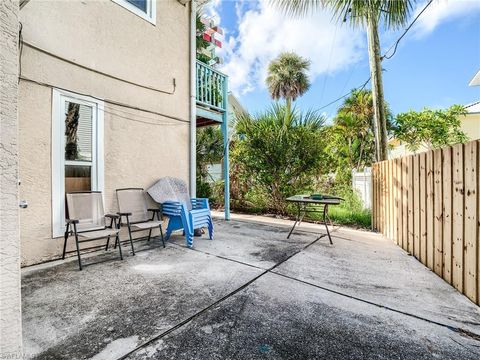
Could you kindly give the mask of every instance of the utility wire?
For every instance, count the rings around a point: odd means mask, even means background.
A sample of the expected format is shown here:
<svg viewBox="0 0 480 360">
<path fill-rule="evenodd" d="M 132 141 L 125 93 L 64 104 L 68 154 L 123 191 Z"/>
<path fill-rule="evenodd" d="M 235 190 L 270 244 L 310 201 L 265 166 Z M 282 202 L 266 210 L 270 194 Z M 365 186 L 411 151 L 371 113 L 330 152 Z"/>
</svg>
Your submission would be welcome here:
<svg viewBox="0 0 480 360">
<path fill-rule="evenodd" d="M 419 18 L 424 12 L 431 4 L 434 0 L 430 0 L 414 19 L 397 40 L 380 58 L 382 62 L 385 59 L 391 59 L 395 54 L 397 50 L 399 44 L 402 39 L 408 32 Z M 321 110 L 343 99 L 351 94 L 357 90 L 362 90 L 367 85 L 371 78 L 371 76 L 359 87 L 353 88 L 352 90 L 345 94 L 339 97 L 325 105 L 319 108 L 318 110 Z M 393 53 L 389 55 L 386 54 L 394 47 Z"/>
<path fill-rule="evenodd" d="M 430 0 L 414 19 L 399 38 L 397 40 L 385 53 L 381 58 L 381 60 L 386 59 L 391 59 L 395 54 L 397 50 L 399 43 L 402 39 L 408 32 L 410 29 L 415 23 L 426 9 L 432 4 L 433 0 Z M 393 47 L 395 49 L 391 55 L 387 55 L 390 51 Z"/>
<path fill-rule="evenodd" d="M 337 34 L 338 27 L 340 25 L 338 25 L 336 26 L 335 27 L 334 36 L 331 44 L 328 61 L 326 74 L 325 75 L 323 83 L 322 90 L 320 98 L 320 102 L 322 102 L 325 91 L 327 81 L 331 63 L 332 56 Z"/>
<path fill-rule="evenodd" d="M 100 71 L 78 63 L 74 61 L 64 58 L 25 41 L 21 38 L 22 47 L 24 45 L 30 48 L 56 59 L 75 66 L 94 73 L 125 83 L 145 89 L 153 91 L 170 95 L 174 94 L 176 90 L 176 80 L 177 79 L 173 78 L 172 86 L 172 90 L 170 91 L 160 89 L 150 86 L 141 84 L 125 79 L 121 78 L 117 76 Z"/>
<path fill-rule="evenodd" d="M 31 79 L 22 76 L 19 78 L 23 81 L 34 83 L 38 85 L 61 90 L 71 92 L 88 97 L 111 104 L 143 112 L 161 116 L 167 118 L 181 122 L 186 123 L 190 123 L 190 121 L 177 117 L 161 113 L 156 111 L 145 109 L 140 108 L 135 106 L 120 102 L 108 99 L 102 98 L 89 94 L 82 93 L 68 89 L 42 82 Z"/>
<path fill-rule="evenodd" d="M 349 73 L 345 82 L 340 92 L 338 93 L 341 94 L 342 94 L 347 86 L 347 85 L 349 82 L 352 76 L 355 69 L 355 67 L 352 67 L 352 68 Z"/>
<path fill-rule="evenodd" d="M 371 77 L 369 77 L 361 86 L 353 89 L 349 92 L 332 101 L 325 105 L 317 109 L 317 110 L 321 110 L 341 100 L 351 94 L 355 91 L 357 90 L 359 91 L 365 88 L 369 81 L 370 81 Z"/>
</svg>

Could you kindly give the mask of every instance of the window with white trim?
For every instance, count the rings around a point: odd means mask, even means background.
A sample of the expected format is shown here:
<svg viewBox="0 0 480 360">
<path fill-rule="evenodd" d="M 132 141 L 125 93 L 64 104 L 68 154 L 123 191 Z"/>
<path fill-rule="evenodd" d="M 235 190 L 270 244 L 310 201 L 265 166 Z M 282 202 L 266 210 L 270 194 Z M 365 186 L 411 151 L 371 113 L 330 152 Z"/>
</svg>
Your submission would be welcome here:
<svg viewBox="0 0 480 360">
<path fill-rule="evenodd" d="M 153 24 L 157 23 L 156 22 L 156 0 L 111 0 L 123 7 Z"/>
<path fill-rule="evenodd" d="M 54 89 L 52 105 L 52 225 L 53 237 L 63 236 L 65 229 L 65 220 L 68 216 L 65 205 L 65 196 L 66 192 L 95 190 L 103 191 L 104 184 L 103 153 L 103 102 L 92 98 L 65 91 Z"/>
</svg>

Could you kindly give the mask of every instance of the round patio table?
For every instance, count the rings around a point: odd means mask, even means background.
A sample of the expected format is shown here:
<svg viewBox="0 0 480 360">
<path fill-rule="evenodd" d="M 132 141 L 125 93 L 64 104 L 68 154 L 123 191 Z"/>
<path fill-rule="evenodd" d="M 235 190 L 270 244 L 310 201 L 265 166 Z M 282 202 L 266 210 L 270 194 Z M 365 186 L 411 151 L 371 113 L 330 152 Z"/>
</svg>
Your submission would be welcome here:
<svg viewBox="0 0 480 360">
<path fill-rule="evenodd" d="M 328 207 L 331 205 L 339 205 L 343 199 L 339 197 L 331 196 L 325 196 L 321 199 L 314 199 L 309 195 L 293 195 L 285 200 L 296 204 L 297 212 L 295 221 L 287 237 L 289 239 L 295 228 L 295 227 L 301 223 L 306 213 L 318 213 L 322 214 L 322 218 L 321 223 L 325 226 L 327 234 L 321 234 L 315 241 L 326 236 L 329 238 L 330 244 L 333 244 L 327 222 L 327 219 L 331 226 L 331 221 L 328 215 Z"/>
</svg>

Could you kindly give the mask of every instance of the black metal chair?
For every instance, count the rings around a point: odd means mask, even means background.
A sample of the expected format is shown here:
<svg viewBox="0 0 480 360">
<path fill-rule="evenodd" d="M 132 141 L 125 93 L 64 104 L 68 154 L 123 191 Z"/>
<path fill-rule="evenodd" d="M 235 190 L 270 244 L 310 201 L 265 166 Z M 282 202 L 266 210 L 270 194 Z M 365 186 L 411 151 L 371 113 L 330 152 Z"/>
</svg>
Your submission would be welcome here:
<svg viewBox="0 0 480 360">
<path fill-rule="evenodd" d="M 119 216 L 114 214 L 105 214 L 104 211 L 102 193 L 98 191 L 85 191 L 81 192 L 66 193 L 67 206 L 69 217 L 66 221 L 66 230 L 64 236 L 64 242 L 62 259 L 65 259 L 67 242 L 70 235 L 73 235 L 75 239 L 77 256 L 80 270 L 82 270 L 82 265 L 80 243 L 103 239 L 107 239 L 105 250 L 107 251 L 109 243 L 111 237 L 115 237 L 115 246 L 120 245 L 119 234 Z M 119 246 L 119 257 L 123 260 L 121 246 Z M 106 226 L 106 218 L 110 219 L 110 225 Z"/>
<path fill-rule="evenodd" d="M 163 234 L 161 216 L 161 210 L 158 208 L 148 208 L 143 188 L 124 188 L 116 190 L 117 199 L 119 210 L 118 214 L 120 217 L 120 227 L 122 224 L 122 218 L 125 218 L 128 229 L 129 238 L 133 255 L 135 255 L 132 233 L 135 232 L 149 230 L 147 241 L 150 241 L 152 232 L 153 229 L 159 227 L 161 239 L 164 247 L 165 245 Z"/>
</svg>

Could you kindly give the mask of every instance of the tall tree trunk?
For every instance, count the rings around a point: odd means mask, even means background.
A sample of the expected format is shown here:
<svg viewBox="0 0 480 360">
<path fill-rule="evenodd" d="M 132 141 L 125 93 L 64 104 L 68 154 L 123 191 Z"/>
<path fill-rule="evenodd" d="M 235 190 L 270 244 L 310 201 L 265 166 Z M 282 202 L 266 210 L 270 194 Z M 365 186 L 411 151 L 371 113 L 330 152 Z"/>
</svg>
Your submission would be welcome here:
<svg viewBox="0 0 480 360">
<path fill-rule="evenodd" d="M 363 153 L 363 140 L 360 146 L 360 150 L 359 159 L 357 163 L 357 167 L 356 170 L 357 168 L 357 172 L 359 168 L 360 170 L 361 164 Z"/>
<path fill-rule="evenodd" d="M 285 121 L 286 120 L 290 118 L 291 110 L 292 99 L 289 97 L 287 98 L 286 99 L 286 117 Z"/>
<path fill-rule="evenodd" d="M 384 99 L 382 75 L 380 51 L 380 45 L 378 33 L 378 20 L 375 15 L 368 14 L 367 19 L 367 31 L 368 41 L 369 59 L 372 87 L 372 93 L 374 113 L 374 129 L 376 149 L 376 157 L 377 161 L 387 160 L 387 134 L 386 119 Z"/>
</svg>

